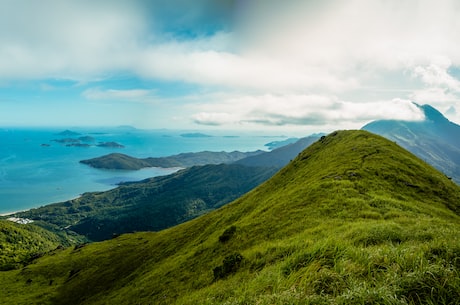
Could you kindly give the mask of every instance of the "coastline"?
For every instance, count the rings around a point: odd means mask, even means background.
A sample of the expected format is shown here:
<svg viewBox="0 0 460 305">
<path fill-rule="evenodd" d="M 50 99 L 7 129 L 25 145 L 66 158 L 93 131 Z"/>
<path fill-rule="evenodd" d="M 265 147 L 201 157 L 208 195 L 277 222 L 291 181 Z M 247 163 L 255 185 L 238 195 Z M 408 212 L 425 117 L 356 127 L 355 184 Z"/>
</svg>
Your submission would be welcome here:
<svg viewBox="0 0 460 305">
<path fill-rule="evenodd" d="M 24 209 L 26 210 L 22 210 L 10 212 L 4 213 L 0 213 L 0 217 L 4 217 L 13 215 L 17 213 L 28 211 L 30 209 Z"/>
</svg>

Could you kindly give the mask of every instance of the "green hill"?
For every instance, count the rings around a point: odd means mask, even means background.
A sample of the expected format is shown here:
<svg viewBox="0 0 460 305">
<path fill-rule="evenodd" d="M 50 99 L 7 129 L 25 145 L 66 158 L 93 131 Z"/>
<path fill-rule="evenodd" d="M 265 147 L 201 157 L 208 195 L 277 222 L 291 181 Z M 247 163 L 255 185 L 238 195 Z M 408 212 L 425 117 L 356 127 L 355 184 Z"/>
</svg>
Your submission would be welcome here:
<svg viewBox="0 0 460 305">
<path fill-rule="evenodd" d="M 60 246 L 68 246 L 71 244 L 81 242 L 82 238 L 72 237 L 64 233 L 57 234 L 43 228 L 34 224 L 19 224 L 5 220 L 0 220 L 0 270 L 6 270 L 18 268 L 41 256 L 50 251 L 55 249 Z"/>
<path fill-rule="evenodd" d="M 236 165 L 219 164 L 215 165 L 196 166 L 179 171 L 170 175 L 151 178 L 138 182 L 126 183 L 112 190 L 101 192 L 86 193 L 76 199 L 48 205 L 15 214 L 19 217 L 43 221 L 76 232 L 94 241 L 109 239 L 118 234 L 139 231 L 158 231 L 191 219 L 215 209 L 241 196 L 272 176 L 279 169 L 272 167 L 251 167 Z"/>
<path fill-rule="evenodd" d="M 231 152 L 221 152 L 201 151 L 203 152 L 187 153 L 183 153 L 176 155 L 165 157 L 136 158 L 124 154 L 114 153 L 91 159 L 79 161 L 82 163 L 95 168 L 113 169 L 134 170 L 149 167 L 160 167 L 164 168 L 177 167 L 189 167 L 199 165 L 229 163 L 251 156 L 256 156 L 264 151 L 244 152 L 235 151 Z"/>
<path fill-rule="evenodd" d="M 267 182 L 230 204 L 193 220 L 160 232 L 127 234 L 111 240 L 65 250 L 57 250 L 23 269 L 0 273 L 1 298 L 4 304 L 458 304 L 460 297 L 460 188 L 441 173 L 390 141 L 364 131 L 342 131 L 333 133 L 313 144 Z"/>
</svg>

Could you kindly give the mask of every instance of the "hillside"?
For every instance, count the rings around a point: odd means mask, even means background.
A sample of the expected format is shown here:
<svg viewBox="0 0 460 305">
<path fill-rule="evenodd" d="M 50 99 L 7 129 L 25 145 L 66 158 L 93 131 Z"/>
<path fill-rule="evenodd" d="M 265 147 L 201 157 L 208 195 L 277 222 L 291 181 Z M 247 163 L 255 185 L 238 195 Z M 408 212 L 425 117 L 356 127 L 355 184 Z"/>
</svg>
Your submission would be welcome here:
<svg viewBox="0 0 460 305">
<path fill-rule="evenodd" d="M 165 176 L 151 178 L 138 182 L 126 183 L 112 190 L 101 192 L 85 193 L 79 198 L 59 203 L 52 204 L 15 214 L 19 217 L 38 220 L 58 226 L 85 236 L 94 241 L 109 239 L 119 234 L 138 231 L 158 231 L 191 219 L 217 208 L 239 197 L 272 176 L 279 169 L 274 167 L 250 167 L 239 165 L 231 165 L 221 164 L 217 165 L 196 166 Z"/>
<path fill-rule="evenodd" d="M 119 234 L 137 231 L 158 231 L 178 224 L 215 209 L 237 198 L 271 177 L 276 171 L 287 164 L 299 154 L 305 148 L 319 138 L 315 136 L 310 136 L 269 152 L 247 153 L 248 157 L 234 162 L 235 165 L 210 165 L 201 167 L 195 166 L 169 176 L 149 179 L 139 182 L 125 184 L 115 189 L 104 192 L 82 194 L 81 198 L 53 204 L 15 214 L 20 217 L 43 221 L 81 234 L 94 241 L 98 241 L 111 238 Z M 140 159 L 132 158 L 128 156 L 119 154 L 113 154 L 100 159 L 107 160 L 116 155 L 117 163 L 122 157 L 126 164 L 132 160 L 140 163 Z M 234 153 L 235 157 L 241 157 L 240 153 Z M 202 154 L 183 154 L 197 156 Z"/>
<path fill-rule="evenodd" d="M 0 220 L 0 270 L 6 270 L 18 268 L 49 251 L 53 250 L 60 246 L 67 246 L 83 241 L 75 237 L 68 236 L 67 234 L 57 234 L 43 228 L 34 224 L 19 224 L 4 220 Z"/>
<path fill-rule="evenodd" d="M 450 121 L 446 118 L 437 110 L 429 105 L 417 106 L 425 113 L 425 120 L 416 122 L 395 120 L 383 120 L 371 122 L 362 128 L 363 129 L 383 136 L 391 140 L 395 141 L 400 145 L 443 172 L 454 180 L 458 184 L 460 184 L 460 126 Z"/>
<path fill-rule="evenodd" d="M 137 158 L 118 153 L 113 153 L 103 156 L 86 160 L 82 160 L 79 162 L 95 168 L 112 169 L 135 170 L 148 167 L 160 167 L 164 168 L 179 167 L 188 167 L 198 165 L 230 163 L 244 158 L 262 153 L 262 151 L 248 152 L 241 152 L 237 151 L 231 152 L 218 152 L 202 151 L 204 152 L 188 153 L 183 153 L 176 155 L 165 157 L 161 157 Z"/>
<path fill-rule="evenodd" d="M 0 272 L 1 295 L 7 304 L 335 304 L 457 304 L 460 297 L 460 188 L 442 174 L 391 141 L 364 131 L 341 131 L 332 133 L 313 144 L 267 182 L 230 204 L 193 220 L 160 232 L 129 234 L 107 241 L 55 252 L 39 259 L 23 270 Z"/>
</svg>

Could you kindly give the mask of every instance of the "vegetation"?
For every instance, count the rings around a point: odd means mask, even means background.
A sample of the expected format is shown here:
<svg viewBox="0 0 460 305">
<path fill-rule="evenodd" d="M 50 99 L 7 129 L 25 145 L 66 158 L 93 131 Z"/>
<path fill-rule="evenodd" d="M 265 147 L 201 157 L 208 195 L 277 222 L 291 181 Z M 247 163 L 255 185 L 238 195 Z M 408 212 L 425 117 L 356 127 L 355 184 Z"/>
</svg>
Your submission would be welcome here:
<svg viewBox="0 0 460 305">
<path fill-rule="evenodd" d="M 75 236 L 70 236 L 64 233 L 57 234 L 33 224 L 18 224 L 5 220 L 0 220 L 0 270 L 7 270 L 19 268 L 27 264 L 33 260 L 58 247 L 68 246 L 83 241 L 82 239 Z"/>
<path fill-rule="evenodd" d="M 139 231 L 158 231 L 191 219 L 217 208 L 239 197 L 269 178 L 276 172 L 277 168 L 257 167 L 250 167 L 239 165 L 229 165 L 221 164 L 192 167 L 167 176 L 151 178 L 140 182 L 126 183 L 112 190 L 104 192 L 85 193 L 79 198 L 64 202 L 50 205 L 15 214 L 19 217 L 42 221 L 85 236 L 90 240 L 97 241 L 108 239 L 123 233 Z"/>
<path fill-rule="evenodd" d="M 112 153 L 101 157 L 79 161 L 82 163 L 96 168 L 113 169 L 136 170 L 148 167 L 160 167 L 164 168 L 179 167 L 189 167 L 197 165 L 215 164 L 226 163 L 230 163 L 250 156 L 254 156 L 262 153 L 262 151 L 248 152 L 241 152 L 237 151 L 231 152 L 218 152 L 202 151 L 204 152 L 188 153 L 183 153 L 176 155 L 165 157 L 161 157 L 155 158 L 151 157 L 147 158 L 137 158 L 118 153 Z"/>
<path fill-rule="evenodd" d="M 137 183 L 126 183 L 116 189 L 105 192 L 87 193 L 80 198 L 60 203 L 52 204 L 39 208 L 16 214 L 17 216 L 37 220 L 54 225 L 69 232 L 73 230 L 94 241 L 98 241 L 111 238 L 120 234 L 137 231 L 156 231 L 173 226 L 215 209 L 237 198 L 269 178 L 280 168 L 284 166 L 304 149 L 319 138 L 315 136 L 310 136 L 269 152 L 239 153 L 215 153 L 205 152 L 193 154 L 184 154 L 166 158 L 174 159 L 178 157 L 183 158 L 189 162 L 213 162 L 246 157 L 237 161 L 232 165 L 209 165 L 201 167 L 196 166 L 168 176 L 149 179 Z M 107 161 L 114 157 L 115 162 L 122 160 L 127 164 L 132 161 L 139 162 L 141 160 L 118 154 L 112 154 L 100 159 Z"/>
<path fill-rule="evenodd" d="M 342 131 L 333 133 L 313 144 L 267 182 L 235 201 L 201 217 L 160 232 L 128 234 L 106 241 L 68 249 L 59 249 L 21 270 L 0 272 L 0 295 L 4 304 L 458 304 L 460 297 L 460 188 L 441 173 L 390 141 L 364 131 Z"/>
</svg>

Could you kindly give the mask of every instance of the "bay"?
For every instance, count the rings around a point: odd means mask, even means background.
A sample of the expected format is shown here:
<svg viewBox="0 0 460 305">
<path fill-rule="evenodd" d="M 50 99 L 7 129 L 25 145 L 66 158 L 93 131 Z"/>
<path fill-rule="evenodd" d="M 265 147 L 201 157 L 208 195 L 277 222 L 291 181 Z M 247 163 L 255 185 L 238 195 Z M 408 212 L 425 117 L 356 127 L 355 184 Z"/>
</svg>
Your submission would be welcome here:
<svg viewBox="0 0 460 305">
<path fill-rule="evenodd" d="M 284 137 L 280 136 L 262 136 L 230 132 L 214 132 L 210 134 L 177 130 L 140 130 L 128 127 L 116 128 L 72 128 L 63 134 L 64 129 L 50 128 L 0 128 L 0 214 L 4 214 L 36 207 L 77 197 L 84 192 L 103 191 L 116 187 L 117 183 L 140 180 L 150 177 L 165 175 L 175 172 L 178 168 L 148 168 L 137 171 L 104 170 L 92 168 L 79 162 L 80 160 L 93 158 L 114 152 L 124 153 L 138 158 L 168 156 L 184 152 L 213 151 L 252 151 L 260 149 L 266 150 L 265 144 Z M 122 148 L 97 146 L 103 143 L 115 142 L 125 146 Z"/>
</svg>

